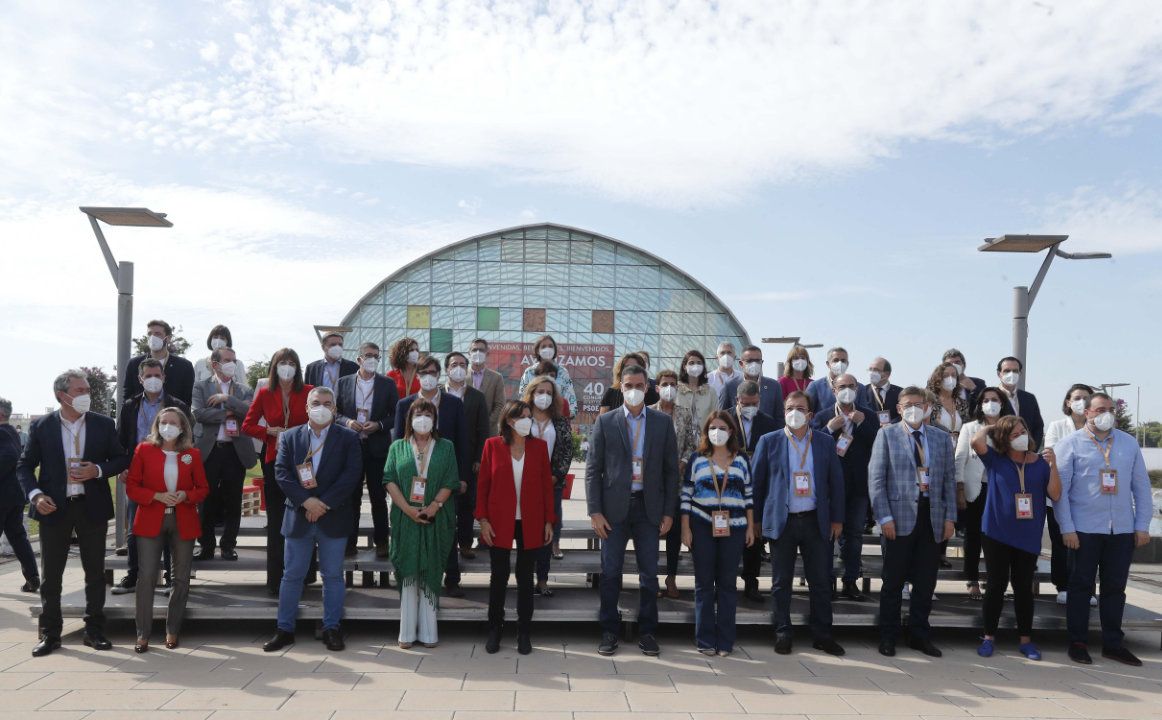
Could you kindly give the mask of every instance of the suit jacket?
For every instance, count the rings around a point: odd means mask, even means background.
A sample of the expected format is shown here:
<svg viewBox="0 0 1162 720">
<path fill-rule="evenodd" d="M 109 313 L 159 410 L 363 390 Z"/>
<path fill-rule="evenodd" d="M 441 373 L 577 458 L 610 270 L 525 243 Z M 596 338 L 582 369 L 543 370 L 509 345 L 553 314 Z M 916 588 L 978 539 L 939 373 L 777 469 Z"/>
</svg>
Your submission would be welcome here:
<svg viewBox="0 0 1162 720">
<path fill-rule="evenodd" d="M 817 413 L 826 408 L 831 407 L 837 402 L 831 383 L 831 375 L 826 372 L 823 376 L 814 380 L 807 386 L 806 393 L 810 399 L 812 411 Z M 861 382 L 856 384 L 857 398 L 864 386 Z"/>
<path fill-rule="evenodd" d="M 506 401 L 505 385 L 502 377 L 497 371 L 485 368 L 482 375 L 481 386 L 477 389 L 484 395 L 489 414 L 489 437 L 499 433 L 499 424 L 500 416 Z M 472 370 L 470 366 L 467 382 L 471 386 L 472 381 Z"/>
<path fill-rule="evenodd" d="M 610 523 L 622 523 L 627 517 L 631 498 L 632 462 L 631 440 L 624 410 L 619 408 L 598 417 L 592 428 L 586 466 L 587 513 L 591 515 L 601 512 Z M 645 511 L 650 522 L 660 526 L 663 517 L 677 518 L 680 481 L 678 470 L 677 442 L 673 423 L 667 414 L 645 407 L 645 423 L 643 485 Z"/>
<path fill-rule="evenodd" d="M 749 459 L 753 457 L 754 452 L 760 439 L 766 434 L 780 430 L 785 426 L 785 420 L 780 419 L 778 420 L 760 410 L 751 422 L 751 432 L 749 438 L 746 438 L 746 442 L 745 453 Z M 740 421 L 737 417 L 735 421 Z"/>
<path fill-rule="evenodd" d="M 133 535 L 140 537 L 156 537 L 160 534 L 166 506 L 155 499 L 155 493 L 167 491 L 164 475 L 166 456 L 162 449 L 152 444 L 143 442 L 135 449 L 126 480 L 126 495 L 138 505 L 134 518 Z M 197 447 L 178 453 L 178 473 L 177 490 L 186 492 L 188 498 L 174 507 L 179 536 L 184 540 L 192 540 L 201 536 L 201 525 L 197 506 L 206 499 L 209 491 L 201 455 Z"/>
<path fill-rule="evenodd" d="M 1045 427 L 1037 399 L 1033 394 L 1023 390 L 1017 390 L 1018 414 L 1026 423 L 1033 444 L 1029 450 L 1036 451 L 1043 446 Z"/>
<path fill-rule="evenodd" d="M 188 360 L 170 352 L 164 367 L 165 378 L 163 388 L 164 393 L 180 400 L 188 407 L 192 402 L 192 394 L 195 376 L 193 364 Z M 124 391 L 123 397 L 131 397 L 144 392 L 139 375 L 139 368 L 141 361 L 145 359 L 148 355 L 140 355 L 131 358 L 123 375 Z"/>
<path fill-rule="evenodd" d="M 785 430 L 764 435 L 756 447 L 751 464 L 756 522 L 762 529 L 762 536 L 776 541 L 785 529 L 789 513 L 792 485 L 788 470 L 789 443 Z M 822 539 L 830 539 L 830 522 L 842 522 L 845 514 L 845 491 L 843 475 L 833 440 L 825 433 L 808 430 L 811 435 L 812 465 L 812 481 L 814 485 L 817 520 Z"/>
<path fill-rule="evenodd" d="M 852 442 L 844 456 L 839 458 L 845 481 L 845 491 L 850 496 L 866 496 L 868 489 L 868 468 L 875 439 L 881 429 L 876 412 L 869 408 L 858 404 L 854 407 L 865 415 L 863 422 L 853 425 Z M 829 412 L 825 410 L 815 414 L 811 422 L 814 429 L 829 435 L 837 442 L 842 433 L 842 428 L 832 432 L 827 430 L 826 425 L 835 417 L 834 410 Z"/>
<path fill-rule="evenodd" d="M 63 510 L 67 501 L 67 456 L 63 443 L 59 409 L 32 422 L 29 429 L 29 440 L 17 465 L 17 473 L 25 498 L 38 489 L 49 496 L 57 507 L 57 511 L 42 517 L 32 505 L 28 516 L 46 524 L 58 523 L 66 514 Z M 100 466 L 102 475 L 85 483 L 84 505 L 86 516 L 93 521 L 104 522 L 114 517 L 114 508 L 108 478 L 117 476 L 129 467 L 130 457 L 120 443 L 114 421 L 109 417 L 89 411 L 85 417 L 85 444 L 82 454 L 82 459 Z"/>
<path fill-rule="evenodd" d="M 323 371 L 326 361 L 321 359 L 308 363 L 304 370 L 304 383 L 315 386 L 323 385 Z M 342 357 L 339 361 L 339 379 L 358 373 L 359 367 L 354 361 Z"/>
<path fill-rule="evenodd" d="M 874 395 L 871 384 L 864 384 L 857 390 L 856 405 L 873 411 L 873 417 L 877 418 L 880 407 Z M 899 397 L 902 387 L 889 383 L 884 398 L 884 409 L 890 413 L 892 423 L 899 421 L 900 417 L 898 410 Z"/>
<path fill-rule="evenodd" d="M 919 487 L 910 426 L 901 421 L 879 432 L 874 443 L 869 468 L 868 488 L 875 520 L 880 526 L 889 519 L 895 522 L 897 536 L 909 535 L 915 528 L 919 494 Z M 928 425 L 925 429 L 928 444 L 928 455 L 926 459 L 930 473 L 930 516 L 933 533 L 937 542 L 943 541 L 944 521 L 955 521 L 957 516 L 954 453 L 950 434 Z"/>
<path fill-rule="evenodd" d="M 485 442 L 478 479 L 475 513 L 477 520 L 487 519 L 495 532 L 492 547 L 512 549 L 514 541 L 517 499 L 510 448 L 501 437 L 492 437 Z M 543 547 L 545 524 L 556 522 L 553 486 L 547 442 L 529 436 L 525 441 L 525 456 L 519 502 L 522 518 L 522 539 L 525 550 Z"/>
<path fill-rule="evenodd" d="M 288 538 L 304 537 L 310 526 L 302 506 L 309 498 L 316 497 L 330 508 L 317 522 L 322 533 L 329 538 L 346 537 L 350 534 L 355 518 L 350 509 L 351 496 L 363 477 L 361 449 L 357 433 L 332 423 L 323 442 L 322 458 L 315 473 L 316 487 L 308 490 L 299 481 L 297 466 L 305 462 L 310 448 L 310 425 L 300 425 L 284 432 L 279 439 L 275 465 L 276 481 L 286 497 L 285 505 L 290 510 L 283 515 L 282 535 Z"/>
<path fill-rule="evenodd" d="M 467 484 L 471 477 L 474 460 L 470 455 L 471 441 L 463 403 L 460 399 L 441 390 L 439 395 L 440 399 L 437 416 L 437 428 L 440 438 L 451 440 L 454 446 L 460 481 Z M 393 432 L 393 437 L 397 439 L 404 437 L 404 423 L 411 406 L 419 395 L 413 394 L 400 401 L 397 407 Z"/>
<path fill-rule="evenodd" d="M 10 424 L 0 424 L 0 507 L 5 508 L 23 507 L 27 502 L 27 497 L 22 492 L 16 472 L 16 468 L 21 454 L 21 443 L 18 431 Z"/>
<path fill-rule="evenodd" d="M 763 375 L 759 381 L 759 410 L 777 421 L 781 428 L 785 422 L 784 400 L 781 386 L 778 381 Z M 742 381 L 740 377 L 726 383 L 719 399 L 719 407 L 729 411 L 737 404 L 737 390 Z"/>
<path fill-rule="evenodd" d="M 267 427 L 294 427 L 306 424 L 308 420 L 306 406 L 307 397 L 313 386 L 306 385 L 297 393 L 292 391 L 289 398 L 289 418 L 285 418 L 280 388 L 276 385 L 273 390 L 269 387 L 263 387 L 258 390 L 242 423 L 242 432 L 250 437 L 264 442 L 266 448 L 264 462 L 273 463 L 276 459 L 278 444 L 267 433 Z M 260 422 L 265 420 L 265 426 Z"/>
<path fill-rule="evenodd" d="M 376 458 L 386 458 L 391 444 L 391 431 L 394 426 L 396 412 L 399 400 L 395 382 L 382 375 L 375 374 L 373 379 L 372 401 L 368 420 L 379 423 L 379 429 L 361 438 L 361 443 L 370 456 Z M 358 409 L 356 403 L 357 383 L 358 375 L 354 374 L 341 377 L 336 391 L 337 423 L 345 426 L 348 421 L 357 419 Z"/>
<path fill-rule="evenodd" d="M 144 396 L 144 391 L 125 400 L 119 413 L 118 422 L 118 435 L 121 445 L 128 453 L 132 457 L 139 443 L 147 438 L 138 437 L 137 419 Z M 179 408 L 186 416 L 192 428 L 194 426 L 194 418 L 188 405 L 179 399 L 168 394 L 163 386 L 160 410 L 171 406 Z"/>
<path fill-rule="evenodd" d="M 464 412 L 469 440 L 468 458 L 470 462 L 470 471 L 481 459 L 485 443 L 494 433 L 490 430 L 489 408 L 484 394 L 468 385 L 465 389 L 463 398 Z"/>
<path fill-rule="evenodd" d="M 231 383 L 229 397 L 224 404 L 210 406 L 205 403 L 211 396 L 220 393 L 220 386 L 216 376 L 196 384 L 194 389 L 193 412 L 196 423 L 194 430 L 195 444 L 204 460 L 208 458 L 216 443 L 220 427 L 227 420 L 227 413 L 232 413 L 238 424 L 239 434 L 232 439 L 232 445 L 243 468 L 250 468 L 257 462 L 257 454 L 251 438 L 242 432 L 242 425 L 250 409 L 254 396 L 254 389 L 235 381 Z"/>
</svg>

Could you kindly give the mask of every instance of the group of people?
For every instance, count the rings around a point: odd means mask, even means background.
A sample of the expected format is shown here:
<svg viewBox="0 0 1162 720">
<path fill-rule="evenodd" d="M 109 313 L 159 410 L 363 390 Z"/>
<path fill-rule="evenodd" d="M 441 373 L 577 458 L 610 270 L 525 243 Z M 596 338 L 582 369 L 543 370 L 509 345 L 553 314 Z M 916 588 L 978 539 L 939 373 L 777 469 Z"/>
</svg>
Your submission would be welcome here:
<svg viewBox="0 0 1162 720">
<path fill-rule="evenodd" d="M 993 654 L 1005 591 L 1012 588 L 1021 654 L 1041 659 L 1031 636 L 1036 562 L 1046 521 L 1052 538 L 1052 579 L 1067 610 L 1071 659 L 1088 664 L 1089 607 L 1099 573 L 1103 656 L 1131 664 L 1140 662 L 1122 643 L 1121 620 L 1132 549 L 1146 542 L 1152 504 L 1144 461 L 1134 439 L 1114 427 L 1113 400 L 1085 385 L 1071 386 L 1062 406 L 1064 417 L 1045 427 L 1036 398 L 1020 388 L 1021 360 L 1002 358 L 993 385 L 967 375 L 963 353 L 949 349 L 924 385 L 895 386 L 889 360 L 874 358 L 861 384 L 843 347 L 829 349 L 819 378 L 806 348 L 791 348 L 781 378 L 766 377 L 762 349 L 721 343 L 709 371 L 706 355 L 691 349 L 677 367 L 650 375 L 648 353 L 621 356 L 585 446 L 587 512 L 601 545 L 599 654 L 612 655 L 618 650 L 619 602 L 627 544 L 632 540 L 639 579 L 638 646 L 645 655 L 657 655 L 658 598 L 679 596 L 675 578 L 683 544 L 694 560 L 695 644 L 705 654 L 729 655 L 734 649 L 739 575 L 748 601 L 763 601 L 758 582 L 764 549 L 770 552 L 775 652 L 792 652 L 791 596 L 797 558 L 808 583 L 813 647 L 838 656 L 845 652 L 832 635 L 832 601 L 861 602 L 862 548 L 868 519 L 881 530 L 880 653 L 895 655 L 904 589 L 909 586 L 909 647 L 938 658 L 927 621 L 945 547 L 960 525 L 965 535 L 965 578 L 971 598 L 983 600 L 982 657 Z M 400 647 L 436 646 L 439 596 L 461 597 L 459 560 L 486 548 L 491 564 L 486 652 L 498 652 L 504 637 L 505 591 L 515 569 L 518 653 L 530 653 L 534 596 L 550 597 L 550 563 L 559 557 L 563 489 L 572 459 L 576 395 L 552 336 L 539 338 L 515 399 L 506 399 L 503 378 L 488 366 L 489 343 L 483 337 L 439 360 L 405 337 L 384 352 L 364 341 L 351 361 L 339 332 L 322 336 L 322 358 L 305 365 L 290 347 L 274 352 L 267 377 L 250 388 L 228 328 L 217 325 L 207 337 L 208 356 L 194 365 L 169 351 L 173 328 L 157 319 L 147 324 L 149 352 L 128 364 L 118 422 L 91 410 L 88 382 L 80 371 L 66 371 L 53 384 L 60 409 L 34 422 L 19 460 L 2 445 L 0 477 L 16 476 L 20 495 L 0 494 L 5 506 L 27 502 L 40 525 L 43 580 L 25 567 L 26 588 L 42 593 L 38 657 L 60 647 L 60 579 L 73 535 L 79 540 L 86 592 L 84 644 L 102 650 L 111 646 L 103 631 L 105 535 L 114 508 L 107 478 L 122 476 L 129 501 L 129 570 L 113 591 L 137 593 L 137 652 L 149 650 L 155 585 L 164 567 L 169 604 L 164 645 L 177 648 L 192 566 L 213 556 L 235 561 L 245 472 L 261 460 L 267 511 L 267 587 L 278 599 L 277 632 L 263 647 L 272 652 L 292 644 L 299 599 L 317 571 L 323 586 L 322 642 L 331 650 L 343 650 L 344 558 L 356 554 L 364 486 L 371 500 L 374 555 L 391 561 L 400 592 Z M 837 542 L 842 560 L 841 590 L 833 597 L 832 555 Z M 989 571 L 986 593 L 980 593 L 979 558 L 982 551 Z M 658 560 L 665 543 L 665 589 Z"/>
</svg>

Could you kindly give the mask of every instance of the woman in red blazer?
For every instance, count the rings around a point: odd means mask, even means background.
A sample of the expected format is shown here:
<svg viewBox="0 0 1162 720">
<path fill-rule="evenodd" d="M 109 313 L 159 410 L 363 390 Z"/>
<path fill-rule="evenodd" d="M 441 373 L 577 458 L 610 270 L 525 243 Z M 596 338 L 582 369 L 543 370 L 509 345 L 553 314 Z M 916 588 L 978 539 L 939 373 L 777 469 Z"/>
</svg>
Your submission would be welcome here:
<svg viewBox="0 0 1162 720">
<path fill-rule="evenodd" d="M 396 382 L 398 396 L 400 400 L 421 391 L 417 368 L 420 357 L 418 341 L 405 336 L 391 345 L 389 359 L 392 369 L 386 373 L 386 377 Z"/>
<path fill-rule="evenodd" d="M 530 629 L 533 610 L 534 569 L 537 558 L 543 547 L 552 541 L 555 520 L 553 482 L 547 445 L 543 440 L 529 436 L 532 425 L 532 411 L 527 403 L 518 400 L 508 402 L 500 418 L 501 436 L 489 438 L 484 445 L 477 482 L 477 500 L 475 516 L 480 521 L 482 541 L 490 547 L 489 633 L 485 648 L 488 653 L 497 653 L 501 643 L 505 596 L 510 570 L 510 553 L 515 540 L 517 551 L 516 571 L 518 591 L 518 653 L 531 653 Z"/>
<path fill-rule="evenodd" d="M 296 352 L 288 347 L 275 352 L 270 362 L 267 384 L 258 390 L 242 424 L 242 433 L 266 443 L 262 468 L 264 480 L 263 489 L 266 508 L 267 586 L 269 594 L 277 597 L 283 572 L 284 539 L 281 533 L 286 499 L 275 478 L 274 463 L 276 457 L 279 437 L 284 431 L 307 423 L 307 396 L 313 386 L 304 383 L 302 366 Z"/>
<path fill-rule="evenodd" d="M 172 557 L 172 587 L 166 622 L 166 647 L 172 649 L 178 647 L 178 636 L 187 602 L 194 541 L 202 532 L 197 506 L 206 499 L 208 488 L 200 453 L 193 445 L 193 433 L 185 413 L 171 406 L 160 411 L 154 420 L 150 434 L 136 449 L 126 478 L 126 494 L 138 507 L 132 529 L 138 544 L 140 578 L 136 590 L 136 616 L 137 638 L 134 650 L 140 654 L 147 650 L 153 618 L 154 590 L 163 547 L 168 543 Z"/>
</svg>

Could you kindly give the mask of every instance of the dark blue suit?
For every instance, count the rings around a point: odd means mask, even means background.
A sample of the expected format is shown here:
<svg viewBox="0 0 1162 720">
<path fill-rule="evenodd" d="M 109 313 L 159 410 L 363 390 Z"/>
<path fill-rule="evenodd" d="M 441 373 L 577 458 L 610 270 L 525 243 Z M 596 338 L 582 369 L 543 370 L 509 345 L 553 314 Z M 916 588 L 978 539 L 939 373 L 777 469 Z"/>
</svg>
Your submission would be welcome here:
<svg viewBox="0 0 1162 720">
<path fill-rule="evenodd" d="M 762 376 L 758 382 L 759 386 L 759 411 L 775 419 L 780 429 L 784 424 L 784 400 L 781 386 L 777 380 Z M 726 383 L 720 396 L 719 408 L 729 411 L 733 409 L 737 401 L 737 390 L 744 378 L 736 378 Z"/>
<path fill-rule="evenodd" d="M 851 446 L 839 460 L 844 478 L 845 496 L 844 530 L 839 540 L 844 567 L 843 580 L 853 582 L 860 576 L 863 536 L 868 510 L 868 468 L 874 443 L 880 427 L 876 411 L 856 403 L 855 408 L 864 414 L 863 422 L 853 425 Z M 812 420 L 812 426 L 820 432 L 827 433 L 837 442 L 843 431 L 841 428 L 831 433 L 825 426 L 835 417 L 834 409 L 817 413 Z"/>
<path fill-rule="evenodd" d="M 16 468 L 21 452 L 21 442 L 17 430 L 8 423 L 0 425 L 0 529 L 7 538 L 19 560 L 26 581 L 40 580 L 36 559 L 23 523 L 23 510 L 28 501 L 16 476 Z"/>
<path fill-rule="evenodd" d="M 873 419 L 877 419 L 880 406 L 873 394 L 873 385 L 865 384 L 858 388 L 855 402 L 857 406 L 873 409 Z M 897 407 L 899 402 L 899 395 L 902 387 L 889 383 L 884 394 L 884 410 L 889 412 L 891 422 L 897 422 L 900 418 Z"/>
</svg>

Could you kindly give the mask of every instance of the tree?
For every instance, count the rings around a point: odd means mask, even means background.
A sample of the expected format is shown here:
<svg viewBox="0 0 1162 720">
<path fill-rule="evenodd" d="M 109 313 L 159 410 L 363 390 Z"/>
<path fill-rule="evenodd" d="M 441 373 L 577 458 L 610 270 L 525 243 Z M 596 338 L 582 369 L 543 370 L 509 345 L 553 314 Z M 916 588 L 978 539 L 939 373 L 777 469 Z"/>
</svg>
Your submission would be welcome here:
<svg viewBox="0 0 1162 720">
<path fill-rule="evenodd" d="M 270 364 L 269 359 L 263 358 L 262 360 L 252 361 L 247 370 L 247 381 L 250 387 L 257 388 L 258 380 L 268 377 Z"/>
<path fill-rule="evenodd" d="M 1162 422 L 1156 421 L 1149 421 L 1137 426 L 1134 433 L 1136 435 L 1141 432 L 1143 447 L 1153 448 L 1162 447 Z"/>
<path fill-rule="evenodd" d="M 1116 424 L 1116 428 L 1125 432 L 1133 434 L 1133 427 L 1132 416 L 1128 411 L 1128 404 L 1122 399 L 1115 400 L 1115 409 L 1114 413 Z"/>
<path fill-rule="evenodd" d="M 182 326 L 176 326 L 174 330 L 169 349 L 169 352 L 178 356 L 183 356 L 190 347 L 190 342 L 179 334 L 182 330 Z M 144 334 L 134 339 L 133 343 L 136 355 L 149 355 L 148 336 Z"/>
<path fill-rule="evenodd" d="M 115 399 L 113 389 L 116 380 L 111 377 L 101 367 L 81 367 L 80 370 L 86 375 L 90 386 L 91 410 L 112 417 L 116 417 Z"/>
</svg>

